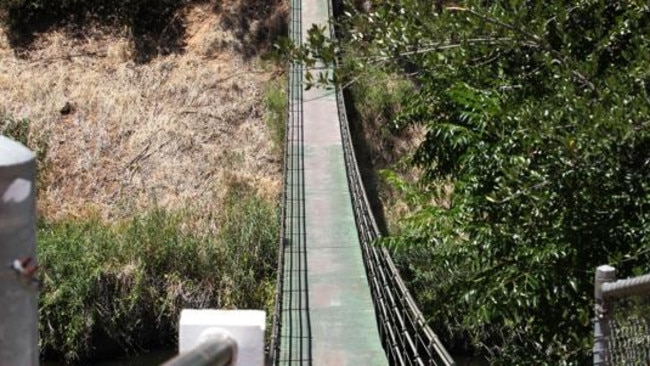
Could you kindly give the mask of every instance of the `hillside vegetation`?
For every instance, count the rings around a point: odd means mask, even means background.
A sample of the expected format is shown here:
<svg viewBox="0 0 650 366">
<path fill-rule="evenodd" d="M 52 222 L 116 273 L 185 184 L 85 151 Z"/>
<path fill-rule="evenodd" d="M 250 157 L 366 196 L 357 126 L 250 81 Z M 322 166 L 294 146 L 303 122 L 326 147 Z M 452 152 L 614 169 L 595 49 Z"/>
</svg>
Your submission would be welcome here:
<svg viewBox="0 0 650 366">
<path fill-rule="evenodd" d="M 390 246 L 431 325 L 451 348 L 483 354 L 495 365 L 583 365 L 590 362 L 592 339 L 593 278 L 596 266 L 607 263 L 616 266 L 621 277 L 650 271 L 650 101 L 650 38 L 650 7 L 643 1 L 465 1 L 459 2 L 404 0 L 394 2 L 364 1 L 362 6 L 346 5 L 337 20 L 342 42 L 330 42 L 317 27 L 310 32 L 311 41 L 304 49 L 287 49 L 308 63 L 320 58 L 329 63 L 339 51 L 346 56 L 341 70 L 312 80 L 351 83 L 358 111 L 373 110 L 385 122 L 377 135 L 384 142 L 407 131 L 421 131 L 410 139 L 418 146 L 381 174 L 391 193 L 384 206 L 397 209 L 401 220 L 391 220 L 394 212 L 387 211 L 393 234 L 381 244 Z"/>
<path fill-rule="evenodd" d="M 286 7 L 282 2 L 226 1 L 76 1 L 0 0 L 0 108 L 0 133 L 14 137 L 38 152 L 39 168 L 38 207 L 39 220 L 38 249 L 44 284 L 39 306 L 41 351 L 46 358 L 75 363 L 173 345 L 179 310 L 184 307 L 273 309 L 278 226 L 277 201 L 279 197 L 285 102 L 282 70 L 260 57 L 271 48 L 271 41 L 286 30 Z"/>
</svg>

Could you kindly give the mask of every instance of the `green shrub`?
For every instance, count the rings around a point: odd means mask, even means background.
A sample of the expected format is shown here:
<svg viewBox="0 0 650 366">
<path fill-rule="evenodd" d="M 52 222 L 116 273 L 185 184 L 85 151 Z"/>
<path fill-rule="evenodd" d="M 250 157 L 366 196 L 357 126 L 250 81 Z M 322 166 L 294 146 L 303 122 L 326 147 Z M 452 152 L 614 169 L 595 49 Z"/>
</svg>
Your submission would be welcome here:
<svg viewBox="0 0 650 366">
<path fill-rule="evenodd" d="M 417 150 L 412 162 L 426 171 L 425 183 L 434 186 L 451 180 L 454 189 L 448 208 L 430 207 L 430 202 L 444 198 L 427 193 L 416 205 L 415 214 L 405 221 L 402 231 L 389 243 L 400 249 L 402 266 L 412 275 L 411 286 L 435 326 L 450 342 L 464 343 L 491 356 L 492 364 L 584 364 L 590 359 L 593 276 L 596 266 L 605 263 L 615 264 L 623 274 L 650 270 L 644 250 L 650 243 L 650 165 L 650 131 L 644 121 L 650 116 L 645 90 L 647 41 L 627 33 L 627 26 L 634 35 L 646 34 L 650 12 L 630 6 L 619 7 L 598 2 L 574 8 L 569 16 L 563 3 L 557 1 L 546 9 L 522 6 L 517 12 L 502 5 L 472 8 L 481 16 L 463 18 L 454 13 L 440 15 L 435 26 L 442 32 L 473 40 L 485 34 L 489 39 L 512 38 L 507 44 L 463 45 L 458 50 L 424 57 L 419 62 L 429 65 L 421 79 L 421 89 L 410 101 L 397 125 L 421 124 L 427 127 L 427 137 Z M 561 13 L 549 29 L 535 27 Z M 496 22 L 534 33 L 536 37 L 523 35 Z M 562 40 L 553 39 L 558 31 Z"/>
<path fill-rule="evenodd" d="M 276 212 L 270 204 L 241 189 L 230 191 L 223 214 L 216 219 L 215 231 L 201 234 L 186 228 L 187 212 L 170 213 L 160 209 L 109 225 L 96 218 L 39 223 L 39 260 L 43 269 L 44 290 L 40 296 L 39 325 L 42 352 L 46 358 L 62 358 L 67 362 L 78 362 L 93 358 L 110 357 L 161 345 L 170 346 L 176 339 L 176 325 L 181 308 L 241 308 L 264 309 L 271 315 L 275 278 L 278 228 Z"/>
<path fill-rule="evenodd" d="M 13 139 L 25 145 L 29 145 L 30 123 L 28 119 L 23 119 L 19 120 L 14 118 L 10 115 L 6 113 L 0 113 L 0 133 Z"/>
<path fill-rule="evenodd" d="M 369 68 L 350 85 L 350 89 L 353 97 L 356 102 L 354 104 L 356 111 L 363 122 L 376 126 L 377 129 L 382 130 L 386 133 L 389 133 L 389 123 L 396 118 L 402 107 L 402 103 L 406 100 L 406 96 L 413 92 L 413 85 L 405 78 L 401 75 L 388 73 L 380 68 Z"/>
</svg>

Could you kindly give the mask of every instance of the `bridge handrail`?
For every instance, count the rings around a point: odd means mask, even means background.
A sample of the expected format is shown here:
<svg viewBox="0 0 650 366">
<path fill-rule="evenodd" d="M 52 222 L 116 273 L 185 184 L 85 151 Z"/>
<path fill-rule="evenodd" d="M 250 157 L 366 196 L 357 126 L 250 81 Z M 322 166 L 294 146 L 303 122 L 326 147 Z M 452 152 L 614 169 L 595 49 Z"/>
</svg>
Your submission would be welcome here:
<svg viewBox="0 0 650 366">
<path fill-rule="evenodd" d="M 593 324 L 593 366 L 632 365 L 647 364 L 650 351 L 650 324 L 647 314 L 650 296 L 650 273 L 631 278 L 617 280 L 616 269 L 608 265 L 602 265 L 596 269 L 594 285 L 595 309 L 595 316 Z"/>
<path fill-rule="evenodd" d="M 634 295 L 646 293 L 650 293 L 650 274 L 646 274 L 641 276 L 625 279 L 621 279 L 614 282 L 606 282 L 602 284 L 601 290 L 603 298 L 621 298 Z"/>
<path fill-rule="evenodd" d="M 373 243 L 380 235 L 374 216 L 370 210 L 365 190 L 362 183 L 352 145 L 347 119 L 342 117 L 341 128 L 345 136 L 344 143 L 345 158 L 355 215 L 363 252 L 364 262 L 376 309 L 378 313 L 378 322 L 383 345 L 391 364 L 402 365 L 414 364 L 421 365 L 442 365 L 451 366 L 455 363 L 437 336 L 429 326 L 401 277 L 387 248 L 375 247 Z M 345 113 L 342 93 L 338 90 L 337 97 L 341 114 Z M 404 356 L 410 356 L 405 361 Z"/>
<path fill-rule="evenodd" d="M 281 210 L 278 255 L 278 263 L 275 304 L 271 334 L 270 346 L 268 352 L 269 358 L 273 364 L 279 363 L 279 358 L 281 343 L 280 335 L 283 327 L 282 321 L 284 284 L 284 274 L 285 251 L 287 227 L 287 200 L 290 192 L 288 192 L 290 186 L 287 173 L 289 169 L 289 157 L 296 153 L 295 148 L 290 142 L 291 138 L 289 134 L 291 128 L 296 128 L 292 124 L 291 120 L 293 111 L 291 109 L 293 95 L 291 91 L 292 85 L 296 78 L 300 84 L 302 69 L 302 65 L 291 62 L 287 67 L 286 97 L 287 97 L 286 109 L 285 131 L 282 148 L 283 166 L 282 176 L 283 180 L 281 206 Z M 289 36 L 294 42 L 301 43 L 301 34 L 302 30 L 300 16 L 301 9 L 296 9 L 292 2 L 289 18 Z"/>
<path fill-rule="evenodd" d="M 429 326 L 401 277 L 388 250 L 374 245 L 374 241 L 381 236 L 375 217 L 371 210 L 361 175 L 359 171 L 342 90 L 337 85 L 336 94 L 347 175 L 352 196 L 352 202 L 363 253 L 364 262 L 378 319 L 378 325 L 384 349 L 391 365 L 437 365 L 454 366 L 455 362 L 437 336 Z M 328 1 L 330 18 L 335 15 L 332 0 Z M 336 30 L 330 24 L 330 37 L 336 39 Z"/>
<path fill-rule="evenodd" d="M 182 353 L 161 365 L 162 366 L 225 366 L 232 365 L 235 361 L 237 346 L 233 339 L 222 337 L 214 337 L 216 338 L 206 340 L 188 352 Z"/>
</svg>

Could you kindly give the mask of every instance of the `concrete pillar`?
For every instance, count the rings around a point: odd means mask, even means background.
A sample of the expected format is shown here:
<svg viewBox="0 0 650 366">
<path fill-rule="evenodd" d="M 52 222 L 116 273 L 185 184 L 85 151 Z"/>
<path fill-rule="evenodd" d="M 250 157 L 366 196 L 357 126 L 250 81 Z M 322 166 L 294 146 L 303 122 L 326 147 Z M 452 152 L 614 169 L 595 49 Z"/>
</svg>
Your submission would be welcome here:
<svg viewBox="0 0 650 366">
<path fill-rule="evenodd" d="M 37 321 L 38 287 L 35 281 L 36 275 L 36 216 L 35 201 L 36 167 L 35 155 L 21 144 L 0 135 L 0 347 L 0 365 L 22 366 L 27 365 L 38 365 L 38 325 Z"/>
</svg>

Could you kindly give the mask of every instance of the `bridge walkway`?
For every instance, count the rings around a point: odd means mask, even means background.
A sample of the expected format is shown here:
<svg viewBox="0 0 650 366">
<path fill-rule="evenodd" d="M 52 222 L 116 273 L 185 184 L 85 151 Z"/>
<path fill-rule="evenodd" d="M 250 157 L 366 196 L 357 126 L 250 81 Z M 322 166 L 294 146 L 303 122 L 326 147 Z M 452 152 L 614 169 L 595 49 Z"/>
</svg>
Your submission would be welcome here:
<svg viewBox="0 0 650 366">
<path fill-rule="evenodd" d="M 283 284 L 280 348 L 276 359 L 280 365 L 386 365 L 387 361 L 378 332 L 376 316 L 363 262 L 347 178 L 336 95 L 331 91 L 319 89 L 303 90 L 302 81 L 305 72 L 300 65 L 292 64 L 289 75 L 289 115 L 285 177 L 285 188 Z M 311 24 L 326 24 L 329 16 L 328 0 L 292 0 L 291 9 L 290 35 L 299 43 L 307 37 L 306 31 Z"/>
</svg>

